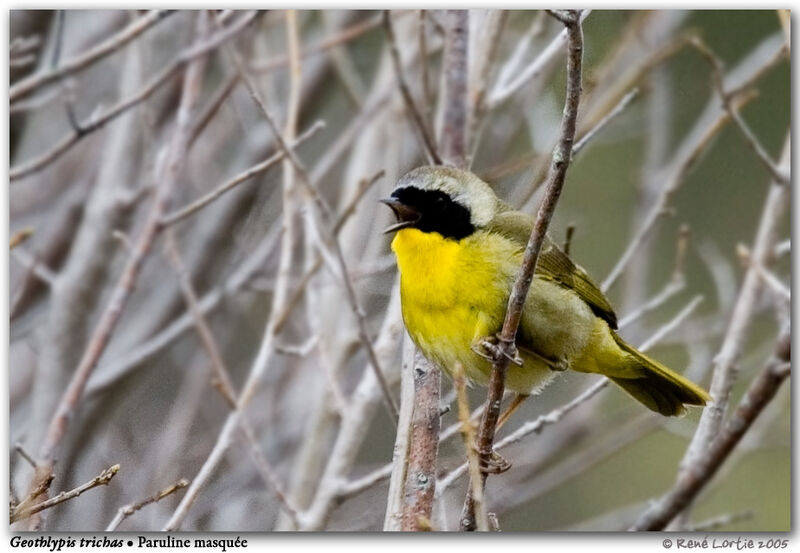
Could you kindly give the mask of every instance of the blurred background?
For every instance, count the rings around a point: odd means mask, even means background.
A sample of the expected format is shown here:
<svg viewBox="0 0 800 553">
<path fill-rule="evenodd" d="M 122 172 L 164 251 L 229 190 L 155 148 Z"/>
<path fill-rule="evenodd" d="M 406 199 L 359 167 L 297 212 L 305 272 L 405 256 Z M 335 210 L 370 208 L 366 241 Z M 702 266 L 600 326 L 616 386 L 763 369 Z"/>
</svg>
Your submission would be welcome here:
<svg viewBox="0 0 800 553">
<path fill-rule="evenodd" d="M 148 530 L 257 531 L 282 530 L 379 530 L 383 528 L 395 432 L 359 333 L 359 309 L 392 393 L 399 399 L 402 335 L 394 260 L 384 230 L 393 217 L 378 201 L 404 172 L 429 161 L 401 93 L 380 11 L 233 12 L 12 11 L 10 15 L 10 235 L 23 240 L 10 251 L 9 447 L 12 493 L 19 500 L 29 492 L 34 470 L 16 444 L 40 463 L 56 451 L 52 494 L 79 486 L 116 463 L 121 470 L 109 484 L 46 511 L 40 527 L 52 531 Z M 748 269 L 741 245 L 752 249 L 773 177 L 722 107 L 707 52 L 723 63 L 724 84 L 753 134 L 773 161 L 782 159 L 791 117 L 788 21 L 775 11 L 593 11 L 584 16 L 584 86 L 577 137 L 590 136 L 575 157 L 549 233 L 560 243 L 572 225 L 571 254 L 603 286 L 621 318 L 634 314 L 620 332 L 635 345 L 656 337 L 649 354 L 706 387 Z M 649 412 L 616 388 L 607 388 L 553 425 L 501 451 L 513 468 L 488 480 L 487 501 L 504 531 L 622 530 L 671 485 L 700 418 L 699 409 L 673 421 Z M 558 132 L 566 83 L 562 25 L 544 12 L 469 10 L 470 169 L 492 184 L 498 195 L 533 214 Z M 679 525 L 737 532 L 790 530 L 790 396 L 788 384 L 776 396 Z M 426 126 L 439 137 L 443 118 L 442 55 L 448 13 L 402 9 L 390 13 L 404 78 Z M 785 311 L 790 269 L 788 193 L 769 242 L 769 274 L 778 282 L 760 284 L 738 352 L 731 406 L 735 406 L 772 351 Z M 597 381 L 595 376 L 567 372 L 521 408 L 498 438 L 568 402 Z M 433 528 L 455 530 L 468 480 L 463 476 L 438 486 Z M 438 462 L 443 479 L 464 461 L 464 447 L 457 434 L 441 441 Z M 119 508 L 150 497 L 184 478 L 194 483 L 120 521 L 113 520 Z M 349 302 L 340 267 L 330 252 L 337 239 L 359 304 Z M 285 159 L 270 120 L 295 149 L 302 168 Z M 68 407 L 65 428 L 48 434 L 59 402 Z M 645 225 L 650 230 L 628 262 L 619 261 Z M 452 383 L 442 379 L 442 403 L 453 402 Z M 469 390 L 473 409 L 485 398 L 485 389 Z M 443 430 L 457 422 L 454 407 L 442 417 Z M 223 186 L 207 203 L 181 210 Z M 62 403 L 70 381 L 78 396 Z M 75 388 L 79 365 L 87 379 Z"/>
</svg>

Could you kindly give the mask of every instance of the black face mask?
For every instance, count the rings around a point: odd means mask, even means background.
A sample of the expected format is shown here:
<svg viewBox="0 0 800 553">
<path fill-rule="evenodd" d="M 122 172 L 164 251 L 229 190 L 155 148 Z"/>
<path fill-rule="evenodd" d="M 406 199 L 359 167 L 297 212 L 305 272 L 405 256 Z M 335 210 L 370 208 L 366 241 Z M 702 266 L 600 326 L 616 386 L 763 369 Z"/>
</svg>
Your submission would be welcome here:
<svg viewBox="0 0 800 553">
<path fill-rule="evenodd" d="M 407 223 L 397 228 L 416 228 L 424 232 L 436 232 L 447 238 L 459 240 L 468 236 L 473 233 L 475 229 L 471 222 L 470 211 L 462 205 L 454 201 L 444 192 L 437 190 L 424 190 L 410 186 L 397 189 L 392 193 L 390 200 L 385 201 L 396 213 L 399 223 Z"/>
</svg>

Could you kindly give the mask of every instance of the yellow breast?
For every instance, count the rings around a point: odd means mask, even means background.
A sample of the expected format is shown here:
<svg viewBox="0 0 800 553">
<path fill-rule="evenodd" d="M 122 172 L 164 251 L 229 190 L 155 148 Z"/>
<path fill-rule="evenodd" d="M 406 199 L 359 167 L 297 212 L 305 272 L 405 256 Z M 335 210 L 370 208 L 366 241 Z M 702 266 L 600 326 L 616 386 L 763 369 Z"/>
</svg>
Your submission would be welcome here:
<svg viewBox="0 0 800 553">
<path fill-rule="evenodd" d="M 469 348 L 476 340 L 498 330 L 502 323 L 510 281 L 519 262 L 519 249 L 499 235 L 478 232 L 459 241 L 444 238 L 437 233 L 427 233 L 414 229 L 403 229 L 397 233 L 392 243 L 401 275 L 401 295 L 404 321 L 409 334 L 426 356 L 451 372 L 456 361 L 462 363 L 469 377 L 480 382 L 486 379 L 488 368 Z"/>
</svg>

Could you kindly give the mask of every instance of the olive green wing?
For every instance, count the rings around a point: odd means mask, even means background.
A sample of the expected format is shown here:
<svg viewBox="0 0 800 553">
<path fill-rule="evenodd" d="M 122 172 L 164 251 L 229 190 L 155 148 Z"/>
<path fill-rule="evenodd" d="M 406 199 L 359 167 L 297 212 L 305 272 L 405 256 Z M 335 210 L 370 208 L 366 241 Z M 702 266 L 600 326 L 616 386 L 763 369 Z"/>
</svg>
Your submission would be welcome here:
<svg viewBox="0 0 800 553">
<path fill-rule="evenodd" d="M 591 308 L 594 313 L 606 321 L 612 329 L 617 329 L 617 318 L 608 300 L 588 275 L 583 268 L 574 264 L 567 254 L 562 251 L 548 236 L 543 245 L 537 262 L 536 275 L 540 278 L 549 279 L 575 291 Z M 520 248 L 524 248 L 528 241 L 533 227 L 533 218 L 521 212 L 510 209 L 507 205 L 501 203 L 500 210 L 486 229 L 498 233 L 519 244 Z"/>
</svg>

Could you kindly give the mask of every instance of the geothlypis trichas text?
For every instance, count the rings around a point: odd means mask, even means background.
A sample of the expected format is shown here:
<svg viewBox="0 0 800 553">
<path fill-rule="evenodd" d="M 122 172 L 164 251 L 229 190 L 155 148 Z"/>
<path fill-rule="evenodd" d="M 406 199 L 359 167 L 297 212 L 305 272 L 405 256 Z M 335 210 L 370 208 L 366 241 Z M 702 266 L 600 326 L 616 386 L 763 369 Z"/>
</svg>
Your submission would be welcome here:
<svg viewBox="0 0 800 553">
<path fill-rule="evenodd" d="M 534 223 L 533 218 L 512 208 L 497 198 L 490 186 L 470 172 L 443 166 L 413 169 L 399 180 L 389 199 L 381 200 L 394 210 L 398 222 L 386 230 L 396 232 L 391 246 L 396 256 L 401 278 L 401 299 L 404 322 L 410 336 L 425 356 L 450 374 L 459 363 L 470 381 L 486 386 L 492 368 L 487 347 L 502 327 L 509 295 Z M 616 332 L 617 318 L 607 299 L 582 268 L 578 266 L 548 238 L 542 247 L 517 334 L 518 364 L 510 363 L 505 386 L 523 397 L 540 391 L 558 371 L 568 370 L 605 375 L 649 409 L 670 416 L 682 414 L 686 405 L 704 405 L 710 398 L 702 388 L 630 346 Z"/>
</svg>

